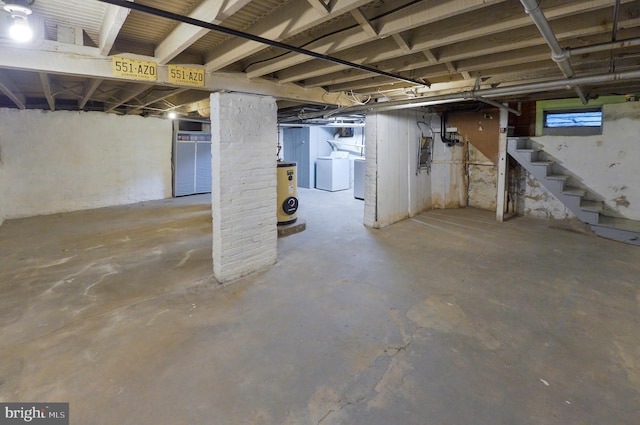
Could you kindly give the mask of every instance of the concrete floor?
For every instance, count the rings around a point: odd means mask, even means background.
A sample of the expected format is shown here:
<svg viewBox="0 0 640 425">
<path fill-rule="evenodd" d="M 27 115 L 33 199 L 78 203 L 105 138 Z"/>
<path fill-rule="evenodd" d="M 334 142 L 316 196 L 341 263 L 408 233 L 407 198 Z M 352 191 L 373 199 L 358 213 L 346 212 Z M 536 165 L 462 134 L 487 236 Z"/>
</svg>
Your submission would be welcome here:
<svg viewBox="0 0 640 425">
<path fill-rule="evenodd" d="M 377 231 L 361 226 L 363 205 L 348 192 L 334 193 L 302 189 L 300 216 L 307 220 L 306 232 L 279 239 L 279 262 L 270 270 L 222 287 L 211 278 L 211 213 L 205 196 L 9 221 L 0 227 L 0 401 L 71 402 L 71 424 L 234 424 L 419 424 L 438 425 L 563 424 L 640 424 L 640 248 L 580 233 L 554 223 L 518 218 L 499 225 L 490 212 L 471 209 L 434 211 Z"/>
</svg>

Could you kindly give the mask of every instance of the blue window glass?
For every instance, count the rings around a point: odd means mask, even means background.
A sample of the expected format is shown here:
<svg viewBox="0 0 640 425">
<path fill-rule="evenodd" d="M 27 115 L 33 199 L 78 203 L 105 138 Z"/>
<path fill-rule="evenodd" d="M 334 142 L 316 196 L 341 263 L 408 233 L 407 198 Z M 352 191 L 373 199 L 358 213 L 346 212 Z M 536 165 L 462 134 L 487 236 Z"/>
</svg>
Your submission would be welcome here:
<svg viewBox="0 0 640 425">
<path fill-rule="evenodd" d="M 551 128 L 566 127 L 600 127 L 602 124 L 602 111 L 572 111 L 570 112 L 547 112 L 545 116 L 545 127 Z"/>
</svg>

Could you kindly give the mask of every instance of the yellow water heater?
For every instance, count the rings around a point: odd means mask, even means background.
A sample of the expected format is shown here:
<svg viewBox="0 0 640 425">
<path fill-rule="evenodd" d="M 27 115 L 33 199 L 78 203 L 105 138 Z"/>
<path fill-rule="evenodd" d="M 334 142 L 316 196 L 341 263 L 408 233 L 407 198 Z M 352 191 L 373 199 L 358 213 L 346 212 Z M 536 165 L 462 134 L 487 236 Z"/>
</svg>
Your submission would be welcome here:
<svg viewBox="0 0 640 425">
<path fill-rule="evenodd" d="M 298 200 L 297 197 L 297 187 L 296 162 L 277 162 L 277 225 L 286 225 L 295 223 L 297 219 Z"/>
</svg>

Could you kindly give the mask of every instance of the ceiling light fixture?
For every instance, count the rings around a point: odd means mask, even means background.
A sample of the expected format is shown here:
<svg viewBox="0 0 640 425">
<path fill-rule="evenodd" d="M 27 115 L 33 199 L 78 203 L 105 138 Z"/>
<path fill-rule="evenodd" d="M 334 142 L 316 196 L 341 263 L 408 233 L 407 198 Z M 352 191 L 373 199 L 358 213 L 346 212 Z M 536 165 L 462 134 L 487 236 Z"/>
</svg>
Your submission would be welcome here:
<svg viewBox="0 0 640 425">
<path fill-rule="evenodd" d="M 170 111 L 168 114 L 168 118 L 172 120 L 176 119 L 177 117 L 177 113 L 173 111 Z"/>
<path fill-rule="evenodd" d="M 34 0 L 30 2 L 14 0 L 6 3 L 3 8 L 6 11 L 12 15 L 13 23 L 9 30 L 10 37 L 16 41 L 21 42 L 29 42 L 33 37 L 33 31 L 30 26 L 28 20 L 28 16 L 33 12 L 29 6 L 33 4 Z"/>
</svg>

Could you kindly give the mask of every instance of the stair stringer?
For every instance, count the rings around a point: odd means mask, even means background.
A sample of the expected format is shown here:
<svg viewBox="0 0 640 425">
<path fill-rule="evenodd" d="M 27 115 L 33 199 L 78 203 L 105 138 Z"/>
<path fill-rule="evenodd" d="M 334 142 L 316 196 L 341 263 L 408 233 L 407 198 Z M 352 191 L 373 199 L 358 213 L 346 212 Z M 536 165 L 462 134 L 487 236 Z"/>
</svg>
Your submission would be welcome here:
<svg viewBox="0 0 640 425">
<path fill-rule="evenodd" d="M 547 157 L 545 152 L 532 146 L 531 141 L 527 138 L 508 138 L 507 149 L 509 155 L 517 161 L 573 213 L 582 221 L 590 225 L 591 229 L 599 236 L 622 242 L 640 246 L 640 222 L 628 219 L 609 217 L 602 214 L 603 204 L 599 202 L 586 200 L 587 190 L 567 185 L 570 176 L 566 169 Z"/>
</svg>

